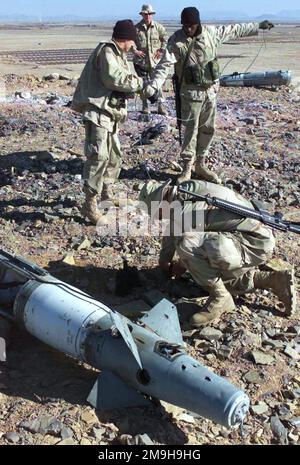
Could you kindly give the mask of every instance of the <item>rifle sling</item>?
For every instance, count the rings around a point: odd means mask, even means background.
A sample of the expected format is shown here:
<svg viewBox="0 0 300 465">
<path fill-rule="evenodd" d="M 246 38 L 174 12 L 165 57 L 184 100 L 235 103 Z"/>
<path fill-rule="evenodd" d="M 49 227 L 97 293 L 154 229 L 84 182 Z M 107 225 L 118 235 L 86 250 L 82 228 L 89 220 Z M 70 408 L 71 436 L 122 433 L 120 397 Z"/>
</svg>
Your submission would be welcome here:
<svg viewBox="0 0 300 465">
<path fill-rule="evenodd" d="M 190 44 L 186 55 L 183 63 L 182 72 L 179 80 L 178 83 L 179 91 L 180 89 L 183 81 L 184 73 L 185 69 L 188 61 L 190 57 L 192 51 L 194 47 L 197 36 L 194 36 Z"/>
</svg>

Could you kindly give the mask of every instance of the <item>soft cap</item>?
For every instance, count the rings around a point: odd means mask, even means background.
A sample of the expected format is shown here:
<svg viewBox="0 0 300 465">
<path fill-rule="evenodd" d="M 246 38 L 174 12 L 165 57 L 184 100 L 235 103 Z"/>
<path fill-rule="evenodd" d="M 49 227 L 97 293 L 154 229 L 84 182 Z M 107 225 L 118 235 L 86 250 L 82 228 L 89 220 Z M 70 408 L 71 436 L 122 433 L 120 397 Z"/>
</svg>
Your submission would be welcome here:
<svg viewBox="0 0 300 465">
<path fill-rule="evenodd" d="M 113 32 L 112 38 L 118 40 L 129 40 L 136 41 L 137 36 L 136 29 L 132 21 L 128 19 L 124 20 L 117 21 L 117 22 L 114 27 Z"/>
<path fill-rule="evenodd" d="M 191 25 L 200 24 L 201 24 L 200 15 L 200 14 L 197 8 L 195 7 L 187 7 L 182 10 L 181 17 L 181 24 Z"/>
</svg>

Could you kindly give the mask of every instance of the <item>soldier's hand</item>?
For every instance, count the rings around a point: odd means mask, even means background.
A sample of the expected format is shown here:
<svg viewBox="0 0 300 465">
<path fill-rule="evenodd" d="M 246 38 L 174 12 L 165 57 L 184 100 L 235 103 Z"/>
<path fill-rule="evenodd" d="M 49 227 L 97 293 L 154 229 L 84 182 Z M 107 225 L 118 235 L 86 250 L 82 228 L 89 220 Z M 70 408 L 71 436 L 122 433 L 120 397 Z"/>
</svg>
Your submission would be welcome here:
<svg viewBox="0 0 300 465">
<path fill-rule="evenodd" d="M 155 60 L 160 60 L 161 57 L 163 52 L 161 51 L 163 50 L 159 49 L 155 52 L 154 57 Z"/>
<path fill-rule="evenodd" d="M 159 264 L 161 270 L 168 274 L 171 278 L 173 276 L 177 278 L 181 276 L 185 273 L 186 269 L 182 264 L 180 261 L 173 262 L 169 262 L 161 261 L 160 259 Z"/>
<path fill-rule="evenodd" d="M 259 23 L 259 29 L 265 30 L 269 30 L 274 27 L 274 24 L 267 20 L 264 21 Z"/>
<path fill-rule="evenodd" d="M 145 52 L 139 50 L 135 50 L 134 53 L 136 56 L 143 58 L 146 56 Z"/>
<path fill-rule="evenodd" d="M 162 271 L 168 274 L 169 274 L 170 266 L 170 262 L 168 262 L 160 260 L 159 262 L 159 266 Z"/>
<path fill-rule="evenodd" d="M 171 275 L 177 278 L 181 277 L 186 271 L 186 267 L 182 265 L 183 264 L 179 261 L 175 262 L 172 262 L 171 266 L 170 267 L 170 271 L 169 271 Z"/>
</svg>

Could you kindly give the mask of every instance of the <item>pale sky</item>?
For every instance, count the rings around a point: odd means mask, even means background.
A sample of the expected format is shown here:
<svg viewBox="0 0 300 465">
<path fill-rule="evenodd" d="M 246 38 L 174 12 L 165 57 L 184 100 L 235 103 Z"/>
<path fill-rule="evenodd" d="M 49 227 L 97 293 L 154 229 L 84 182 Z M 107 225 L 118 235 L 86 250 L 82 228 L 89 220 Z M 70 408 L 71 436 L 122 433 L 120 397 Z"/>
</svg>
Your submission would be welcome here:
<svg viewBox="0 0 300 465">
<path fill-rule="evenodd" d="M 109 16 L 122 18 L 137 17 L 144 1 L 130 0 L 25 0 L 1 0 L 0 9 L 0 15 L 16 14 L 49 16 L 66 15 L 70 15 L 101 18 Z M 265 13 L 273 14 L 277 14 L 284 10 L 300 10 L 300 4 L 299 0 L 251 0 L 242 2 L 239 0 L 203 0 L 199 1 L 169 0 L 161 0 L 160 2 L 156 1 L 151 2 L 157 12 L 157 16 L 169 17 L 179 16 L 182 9 L 187 6 L 195 6 L 204 14 L 207 12 L 238 12 L 245 13 L 251 16 L 258 16 Z"/>
</svg>

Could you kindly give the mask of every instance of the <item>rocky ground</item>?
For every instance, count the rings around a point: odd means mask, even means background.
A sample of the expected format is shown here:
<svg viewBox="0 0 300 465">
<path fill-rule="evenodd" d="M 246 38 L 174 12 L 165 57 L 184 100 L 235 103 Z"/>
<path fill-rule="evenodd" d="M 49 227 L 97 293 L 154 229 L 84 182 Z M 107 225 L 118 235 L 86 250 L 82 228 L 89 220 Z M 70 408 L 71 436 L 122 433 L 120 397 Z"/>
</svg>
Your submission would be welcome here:
<svg viewBox="0 0 300 465">
<path fill-rule="evenodd" d="M 185 331 L 184 336 L 189 352 L 205 365 L 245 390 L 251 399 L 251 411 L 241 431 L 229 431 L 197 416 L 165 404 L 145 409 L 139 408 L 100 414 L 87 405 L 86 398 L 96 377 L 96 371 L 51 349 L 20 330 L 14 328 L 7 354 L 7 361 L 0 364 L 0 444 L 221 444 L 300 444 L 300 333 L 299 312 L 291 319 L 283 318 L 280 306 L 270 293 L 262 292 L 237 299 L 236 314 L 225 314 L 218 323 L 202 331 Z M 27 76 L 5 75 L 6 97 L 0 104 L 0 245 L 5 249 L 23 256 L 48 269 L 52 274 L 76 286 L 114 308 L 132 301 L 141 300 L 146 292 L 158 290 L 175 302 L 181 297 L 196 296 L 197 290 L 189 280 L 167 281 L 157 268 L 159 245 L 157 238 L 114 236 L 111 231 L 97 230 L 81 218 L 78 208 L 83 198 L 81 191 L 82 179 L 84 129 L 79 117 L 68 108 L 75 85 L 74 81 L 55 77 L 49 80 Z M 217 135 L 211 152 L 210 163 L 227 184 L 247 197 L 268 201 L 274 209 L 297 219 L 300 205 L 299 157 L 300 139 L 300 95 L 293 89 L 284 88 L 277 91 L 258 89 L 221 89 L 218 102 Z M 153 178 L 163 180 L 177 175 L 179 146 L 175 120 L 173 95 L 167 97 L 168 117 L 159 116 L 153 111 L 149 122 L 140 121 L 140 103 L 138 99 L 130 102 L 129 118 L 121 128 L 120 137 L 124 152 L 124 162 L 120 180 L 114 187 L 115 195 L 137 199 L 140 187 L 147 178 L 147 170 Z M 285 267 L 284 261 L 294 265 L 299 279 L 300 237 L 293 234 L 276 233 L 277 243 L 274 266 Z M 124 258 L 138 270 L 138 286 L 130 286 L 121 292 L 118 288 L 117 271 L 123 267 Z M 134 219 L 134 207 L 129 207 L 129 220 Z M 145 136 L 141 138 L 142 131 L 154 127 Z"/>
</svg>

